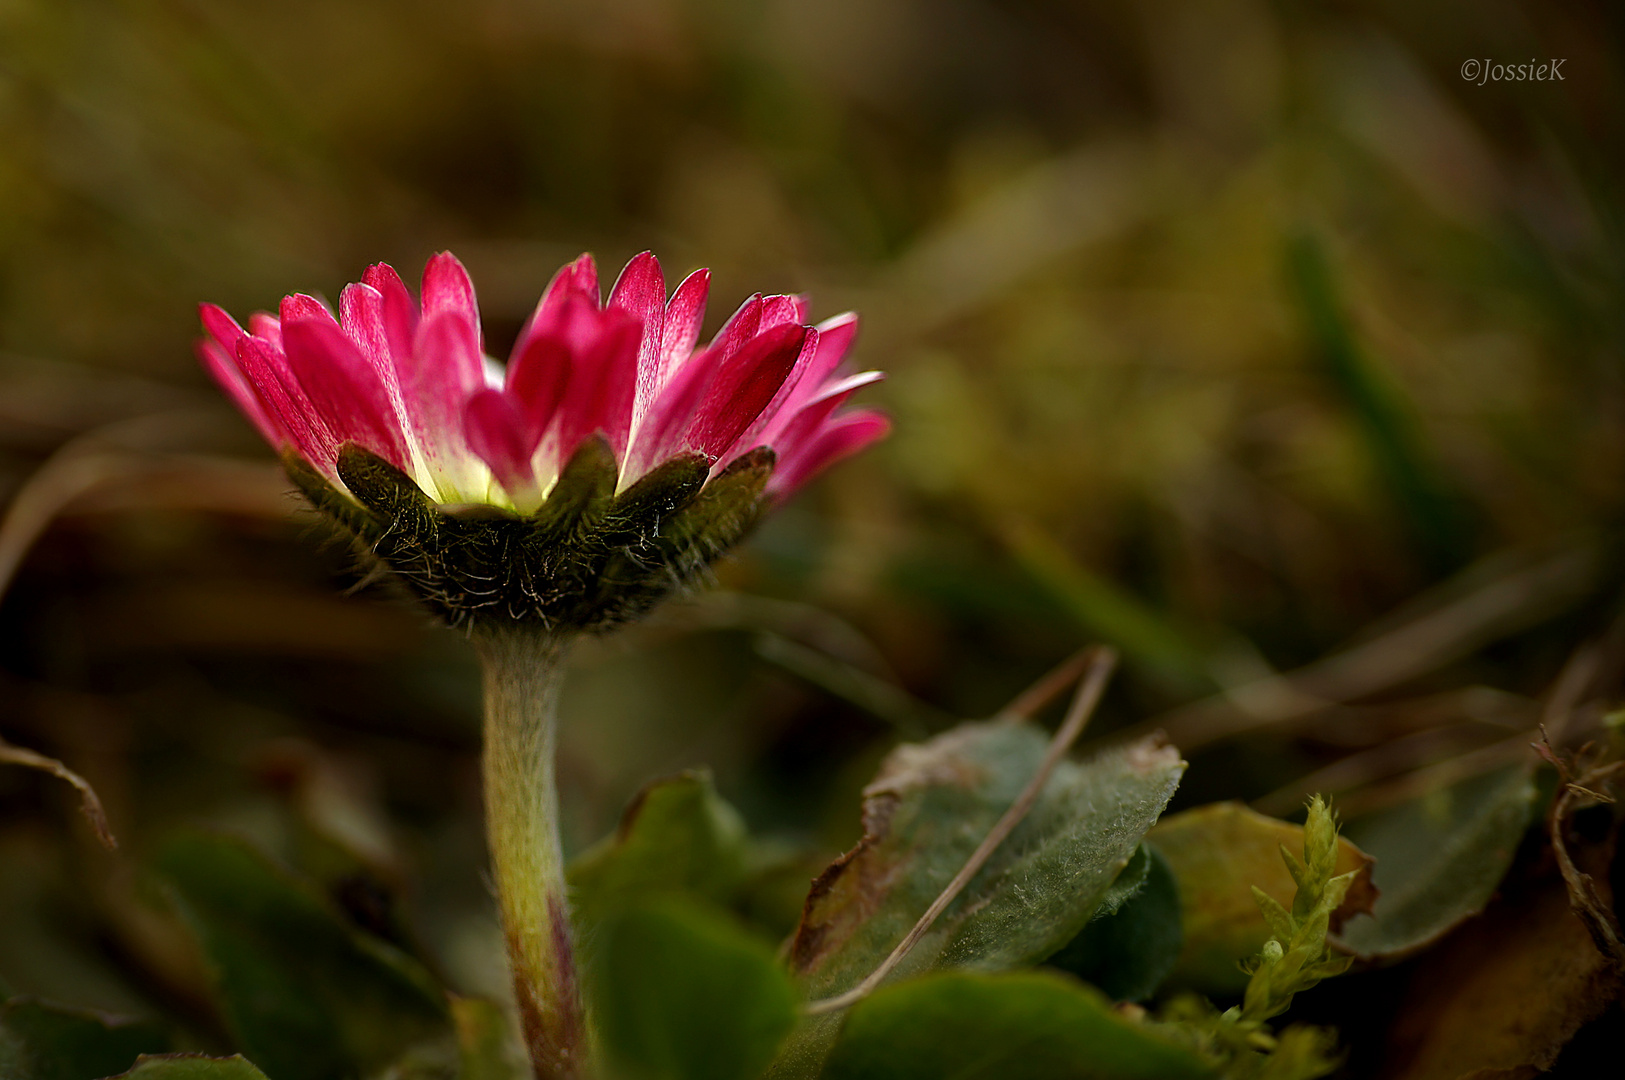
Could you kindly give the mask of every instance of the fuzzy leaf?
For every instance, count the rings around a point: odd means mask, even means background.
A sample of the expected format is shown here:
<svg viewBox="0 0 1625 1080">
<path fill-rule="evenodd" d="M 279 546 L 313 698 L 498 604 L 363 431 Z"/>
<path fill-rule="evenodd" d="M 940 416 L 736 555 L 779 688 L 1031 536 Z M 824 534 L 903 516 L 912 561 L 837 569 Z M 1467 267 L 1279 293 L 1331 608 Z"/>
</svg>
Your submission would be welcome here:
<svg viewBox="0 0 1625 1080">
<path fill-rule="evenodd" d="M 156 867 L 168 883 L 179 910 L 213 968 L 224 1016 L 243 1051 L 277 1080 L 337 1080 L 388 1065 L 412 1046 L 447 1034 L 451 1026 L 444 995 L 421 967 L 393 947 L 348 925 L 315 890 L 281 870 L 239 840 L 192 833 L 175 839 L 160 852 Z"/>
<path fill-rule="evenodd" d="M 1144 1001 L 1152 996 L 1177 959 L 1183 942 L 1178 884 L 1165 858 L 1143 844 L 1139 851 L 1147 853 L 1141 887 L 1115 909 L 1106 904 L 1080 934 L 1048 961 L 1050 965 L 1078 976 L 1119 1001 Z"/>
<path fill-rule="evenodd" d="M 1089 987 L 1056 973 L 1029 972 L 993 976 L 967 973 L 943 973 L 884 988 L 852 1009 L 824 1074 L 826 1080 L 1030 1080 L 1178 1080 L 1212 1076 L 1212 1069 L 1194 1055 L 1159 1038 L 1152 1029 L 1115 1016 L 1107 999 Z"/>
<path fill-rule="evenodd" d="M 797 994 L 769 946 L 749 936 L 725 917 L 686 901 L 668 900 L 659 904 L 616 913 L 599 927 L 589 984 L 603 1045 L 610 1058 L 630 1075 L 668 1080 L 746 1080 L 759 1075 L 795 1022 Z"/>
<path fill-rule="evenodd" d="M 1514 766 L 1440 791 L 1349 823 L 1345 833 L 1378 860 L 1374 878 L 1382 893 L 1369 920 L 1359 920 L 1342 931 L 1340 943 L 1361 957 L 1400 957 L 1424 947 L 1482 909 L 1498 887 L 1535 812 L 1536 792 L 1526 767 Z"/>
<path fill-rule="evenodd" d="M 810 998 L 827 997 L 853 987 L 881 963 L 950 881 L 1035 773 L 1049 741 L 1042 729 L 1030 724 L 993 721 L 963 724 L 925 743 L 898 746 L 864 794 L 864 839 L 815 880 L 790 950 L 790 965 Z M 1177 785 L 1185 766 L 1175 750 L 1154 738 L 1106 752 L 1085 763 L 1061 762 L 1030 813 L 927 932 L 894 974 L 895 979 L 943 967 L 1003 971 L 1043 961 L 1077 935 L 1102 903 Z M 835 1016 L 822 1016 L 803 1022 L 776 1076 L 814 1076 L 837 1027 Z"/>
<path fill-rule="evenodd" d="M 1248 980 L 1235 964 L 1259 951 L 1270 932 L 1250 892 L 1255 885 L 1284 907 L 1293 901 L 1296 885 L 1281 856 L 1281 848 L 1303 850 L 1302 827 L 1261 815 L 1238 803 L 1227 802 L 1194 808 L 1161 821 L 1147 838 L 1169 861 L 1179 882 L 1186 943 L 1169 982 L 1211 993 L 1239 993 Z M 1332 919 L 1333 925 L 1369 909 L 1376 896 L 1370 880 L 1371 859 L 1346 839 L 1339 841 L 1336 870 L 1357 872 L 1352 887 Z"/>
<path fill-rule="evenodd" d="M 148 1023 L 118 1020 L 89 1010 L 73 1009 L 18 996 L 0 1004 L 0 1076 L 8 1080 L 95 1080 L 128 1069 L 140 1054 L 167 1051 L 170 1042 L 162 1030 Z"/>
<path fill-rule="evenodd" d="M 791 949 L 791 965 L 813 996 L 824 996 L 854 986 L 891 951 L 959 869 L 1035 772 L 1048 742 L 1044 732 L 1032 724 L 967 723 L 926 743 L 905 745 L 894 751 L 864 795 L 865 838 L 815 882 Z M 1042 961 L 1076 935 L 1096 910 L 1176 787 L 1185 765 L 1171 747 L 1150 740 L 1106 753 L 1084 764 L 1062 762 L 1032 810 L 916 947 L 898 973 L 917 973 L 940 966 L 1001 970 Z"/>
</svg>

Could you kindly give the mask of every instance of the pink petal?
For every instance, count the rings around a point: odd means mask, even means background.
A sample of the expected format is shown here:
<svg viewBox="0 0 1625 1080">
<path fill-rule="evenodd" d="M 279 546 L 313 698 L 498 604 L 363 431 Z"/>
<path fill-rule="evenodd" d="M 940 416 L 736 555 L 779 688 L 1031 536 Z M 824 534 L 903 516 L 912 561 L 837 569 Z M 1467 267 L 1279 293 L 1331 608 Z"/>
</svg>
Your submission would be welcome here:
<svg viewBox="0 0 1625 1080">
<path fill-rule="evenodd" d="M 418 309 L 399 274 L 389 264 L 379 263 L 368 267 L 362 278 L 363 283 L 377 290 L 383 298 L 383 322 L 390 349 L 398 364 L 411 355 L 418 318 Z"/>
<path fill-rule="evenodd" d="M 237 341 L 237 366 L 254 390 L 266 413 L 285 430 L 295 449 L 310 463 L 333 477 L 339 443 L 326 423 L 318 414 L 289 366 L 284 354 L 261 337 L 245 336 Z"/>
<path fill-rule="evenodd" d="M 530 318 L 522 329 L 516 341 L 513 356 L 520 352 L 534 333 L 544 332 L 552 320 L 557 317 L 569 298 L 575 296 L 586 298 L 595 309 L 599 307 L 599 287 L 596 265 L 590 253 L 584 253 L 575 260 L 558 271 L 549 283 Z"/>
<path fill-rule="evenodd" d="M 663 274 L 657 259 L 647 251 L 634 257 L 626 266 L 611 291 L 607 308 L 626 312 L 640 320 L 641 332 L 637 362 L 637 389 L 633 408 L 635 417 L 641 418 L 657 394 L 666 299 Z"/>
<path fill-rule="evenodd" d="M 406 419 L 431 471 L 444 475 L 464 452 L 464 406 L 475 393 L 484 387 L 484 376 L 476 332 L 461 311 L 445 310 L 432 317 L 426 317 L 418 326 L 410 361 L 401 389 L 406 406 Z"/>
<path fill-rule="evenodd" d="M 667 305 L 660 348 L 660 368 L 656 386 L 657 392 L 666 386 L 677 366 L 687 361 L 692 354 L 699 338 L 707 304 L 710 279 L 710 270 L 700 269 L 691 274 L 678 286 Z"/>
<path fill-rule="evenodd" d="M 704 350 L 677 369 L 657 397 L 638 432 L 636 445 L 629 455 L 627 468 L 623 470 L 622 483 L 634 481 L 650 468 L 683 449 L 683 438 L 725 357 L 712 350 Z"/>
<path fill-rule="evenodd" d="M 807 307 L 806 297 L 799 295 L 771 295 L 763 298 L 762 315 L 758 333 L 774 326 L 789 323 L 800 325 L 806 323 Z"/>
<path fill-rule="evenodd" d="M 552 334 L 543 334 L 532 337 L 525 347 L 508 365 L 506 382 L 508 391 L 524 409 L 539 432 L 544 431 L 556 412 L 565 395 L 573 366 L 569 347 L 562 338 Z"/>
<path fill-rule="evenodd" d="M 254 336 L 262 339 L 278 351 L 282 350 L 283 346 L 280 319 L 265 312 L 254 312 L 249 319 L 249 332 Z"/>
<path fill-rule="evenodd" d="M 833 373 L 852 346 L 859 328 L 859 318 L 856 313 L 848 312 L 818 324 L 819 348 L 816 356 L 808 369 L 806 387 L 813 394 Z"/>
<path fill-rule="evenodd" d="M 400 424 L 387 389 L 378 372 L 330 317 L 326 319 L 304 318 L 282 320 L 287 363 L 318 416 L 322 418 L 340 443 L 351 439 L 402 469 L 411 468 Z"/>
<path fill-rule="evenodd" d="M 815 438 L 831 415 L 857 391 L 884 379 L 884 373 L 872 371 L 853 375 L 831 384 L 791 416 L 786 417 L 770 443 L 782 456 L 792 456 Z M 746 447 L 737 452 L 750 449 Z"/>
<path fill-rule="evenodd" d="M 478 351 L 482 348 L 479 313 L 473 285 L 464 266 L 450 252 L 442 252 L 432 257 L 425 266 L 422 282 L 422 319 L 427 320 L 443 312 L 450 311 L 459 314 L 474 333 L 474 348 Z"/>
<path fill-rule="evenodd" d="M 200 339 L 196 344 L 196 352 L 203 366 L 273 448 L 280 450 L 289 445 L 291 441 L 285 428 L 266 409 L 233 358 L 216 339 Z"/>
<path fill-rule="evenodd" d="M 384 316 L 384 298 L 378 290 L 363 283 L 347 285 L 340 296 L 340 318 L 342 329 L 388 386 L 394 386 L 396 378 L 396 362 Z"/>
<path fill-rule="evenodd" d="M 858 410 L 836 417 L 823 427 L 811 441 L 797 452 L 780 459 L 767 486 L 768 493 L 778 496 L 788 495 L 801 487 L 828 466 L 863 449 L 886 436 L 892 428 L 889 419 L 883 414 L 868 410 Z"/>
<path fill-rule="evenodd" d="M 584 437 L 602 431 L 619 461 L 624 461 L 636 387 L 638 351 L 641 327 L 635 318 L 618 311 L 577 314 L 568 328 L 572 358 L 570 378 L 559 411 L 559 451 L 565 461 Z M 594 325 L 590 334 L 583 329 L 589 318 Z"/>
<path fill-rule="evenodd" d="M 792 324 L 781 324 L 753 338 L 731 356 L 725 356 L 698 409 L 685 439 L 687 446 L 713 458 L 729 447 L 757 417 L 776 394 L 792 369 L 805 339 L 808 329 Z"/>
<path fill-rule="evenodd" d="M 464 430 L 469 448 L 490 466 L 498 481 L 513 496 L 536 486 L 536 478 L 530 461 L 541 436 L 541 431 L 532 424 L 523 407 L 508 392 L 487 388 L 476 392 L 464 406 Z"/>
<path fill-rule="evenodd" d="M 760 328 L 764 301 L 760 294 L 755 294 L 744 302 L 720 329 L 708 349 L 718 352 L 725 357 L 733 355 L 749 341 L 757 336 Z"/>
<path fill-rule="evenodd" d="M 243 336 L 245 332 L 231 316 L 217 305 L 202 302 L 199 306 L 199 318 L 206 332 L 230 354 L 234 353 L 237 340 Z"/>
<path fill-rule="evenodd" d="M 778 412 L 768 423 L 762 435 L 763 441 L 775 445 L 786 423 L 811 401 L 823 394 L 830 386 L 836 370 L 851 347 L 858 329 L 858 317 L 850 312 L 824 321 L 817 326 L 817 348 L 798 375 L 797 380 L 783 400 L 776 403 Z"/>
<path fill-rule="evenodd" d="M 818 332 L 806 327 L 804 339 L 791 368 L 771 400 L 760 411 L 756 417 L 721 455 L 721 460 L 728 460 L 757 446 L 771 444 L 771 434 L 789 420 L 788 403 L 804 380 L 804 372 L 817 352 Z"/>
<path fill-rule="evenodd" d="M 280 321 L 284 325 L 291 321 L 299 319 L 310 319 L 330 323 L 337 327 L 337 321 L 333 314 L 325 304 L 313 297 L 305 294 L 293 294 L 282 298 L 279 311 Z"/>
<path fill-rule="evenodd" d="M 663 274 L 658 260 L 646 250 L 630 260 L 612 288 L 606 307 L 624 310 L 646 321 L 652 317 L 659 318 L 663 313 L 666 299 Z M 660 337 L 658 330 L 652 335 L 657 342 Z"/>
<path fill-rule="evenodd" d="M 549 285 L 543 301 L 557 289 L 565 291 L 586 294 L 598 305 L 600 289 L 597 269 L 595 261 L 590 253 L 584 253 L 559 271 Z"/>
</svg>

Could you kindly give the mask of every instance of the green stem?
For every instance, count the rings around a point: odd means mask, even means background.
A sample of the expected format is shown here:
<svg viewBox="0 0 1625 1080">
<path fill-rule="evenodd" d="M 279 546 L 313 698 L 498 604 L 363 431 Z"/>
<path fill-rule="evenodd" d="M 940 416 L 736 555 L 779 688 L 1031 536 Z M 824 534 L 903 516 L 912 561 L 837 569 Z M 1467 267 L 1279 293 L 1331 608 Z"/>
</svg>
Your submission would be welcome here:
<svg viewBox="0 0 1625 1080">
<path fill-rule="evenodd" d="M 558 822 L 558 804 L 554 769 L 557 705 L 567 639 L 529 626 L 476 630 L 473 639 L 483 667 L 485 704 L 483 769 L 487 833 L 503 927 L 525 1039 L 538 1080 L 573 1080 L 587 1073 L 588 1038 L 574 958 Z"/>
</svg>

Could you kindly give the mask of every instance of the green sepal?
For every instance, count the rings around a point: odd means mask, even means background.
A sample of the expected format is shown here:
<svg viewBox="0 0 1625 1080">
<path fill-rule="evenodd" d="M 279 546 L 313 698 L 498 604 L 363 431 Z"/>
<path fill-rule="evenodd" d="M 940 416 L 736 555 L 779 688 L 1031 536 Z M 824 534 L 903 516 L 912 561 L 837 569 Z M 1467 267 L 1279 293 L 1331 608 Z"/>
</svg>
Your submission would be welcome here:
<svg viewBox="0 0 1625 1080">
<path fill-rule="evenodd" d="M 331 485 L 316 469 L 296 453 L 289 451 L 282 454 L 282 463 L 287 476 L 314 507 L 360 538 L 371 544 L 381 534 L 385 523 L 376 517 L 353 498 Z"/>
<path fill-rule="evenodd" d="M 754 448 L 734 461 L 704 487 L 697 498 L 673 520 L 671 531 L 673 538 L 717 551 L 730 547 L 745 535 L 759 520 L 763 507 L 762 493 L 776 463 L 776 455 L 769 446 Z"/>
<path fill-rule="evenodd" d="M 615 530 L 642 533 L 658 528 L 662 520 L 690 503 L 705 484 L 711 465 L 704 456 L 697 453 L 687 453 L 671 458 L 652 469 L 615 498 L 609 513 L 610 523 Z"/>
<path fill-rule="evenodd" d="M 341 480 L 360 503 L 379 517 L 416 534 L 432 534 L 435 528 L 435 509 L 433 503 L 412 478 L 394 465 L 352 441 L 341 446 L 335 467 Z"/>
<path fill-rule="evenodd" d="M 708 483 L 710 461 L 689 452 L 663 462 L 617 496 L 617 460 L 606 439 L 594 434 L 580 444 L 542 505 L 528 517 L 500 507 L 479 504 L 453 507 L 438 505 L 402 470 L 354 442 L 342 446 L 336 465 L 342 488 L 292 454 L 285 460 L 290 477 L 313 504 L 352 533 L 442 619 L 463 628 L 482 622 L 536 623 L 549 630 L 597 630 L 635 618 L 665 596 L 701 578 L 709 564 L 753 528 L 766 504 L 762 493 L 776 463 L 772 450 L 764 446 L 743 455 Z"/>
<path fill-rule="evenodd" d="M 532 536 L 544 542 L 563 543 L 575 538 L 602 519 L 610 506 L 618 477 L 618 469 L 613 451 L 608 442 L 600 433 L 584 439 L 566 465 L 544 503 L 531 518 L 535 531 Z"/>
</svg>

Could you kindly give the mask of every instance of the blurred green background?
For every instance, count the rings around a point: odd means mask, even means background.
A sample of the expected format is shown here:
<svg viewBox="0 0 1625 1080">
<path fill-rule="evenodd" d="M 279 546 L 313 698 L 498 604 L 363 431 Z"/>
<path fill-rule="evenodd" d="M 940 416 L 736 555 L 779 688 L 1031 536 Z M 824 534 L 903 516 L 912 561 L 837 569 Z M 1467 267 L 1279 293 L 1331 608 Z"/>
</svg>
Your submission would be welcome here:
<svg viewBox="0 0 1625 1080">
<path fill-rule="evenodd" d="M 555 267 L 589 249 L 607 274 L 647 247 L 675 278 L 700 264 L 714 270 L 710 329 L 752 291 L 806 291 L 816 319 L 853 307 L 865 318 L 854 362 L 891 373 L 871 397 L 894 415 L 895 436 L 802 493 L 719 571 L 719 590 L 579 652 L 568 694 L 562 763 L 568 846 L 590 844 L 646 779 L 704 762 L 757 831 L 782 838 L 791 872 L 760 917 L 787 928 L 811 867 L 858 836 L 857 791 L 895 739 L 990 713 L 1085 641 L 1111 640 L 1127 659 L 1096 730 L 1162 723 L 1194 762 L 1178 805 L 1234 796 L 1289 813 L 1302 786 L 1360 790 L 1527 729 L 1574 648 L 1607 628 L 1618 608 L 1625 483 L 1625 64 L 1625 8 L 1599 3 L 842 0 L 828 2 L 421 0 L 5 0 L 0 5 L 0 482 L 11 510 L 0 544 L 0 736 L 60 757 L 99 787 L 124 848 L 102 854 L 48 778 L 0 770 L 0 975 L 18 991 L 208 1024 L 185 953 L 136 905 L 143 847 L 182 821 L 244 830 L 323 878 L 359 919 L 423 946 L 468 991 L 503 992 L 479 828 L 477 680 L 468 648 L 371 579 L 291 496 L 267 452 L 198 371 L 191 348 L 199 299 L 245 314 L 298 290 L 334 296 L 372 261 L 391 261 L 412 282 L 430 253 L 452 249 L 474 275 L 492 352 L 502 356 Z M 1468 82 L 1462 63 L 1564 59 L 1562 82 Z"/>
</svg>

